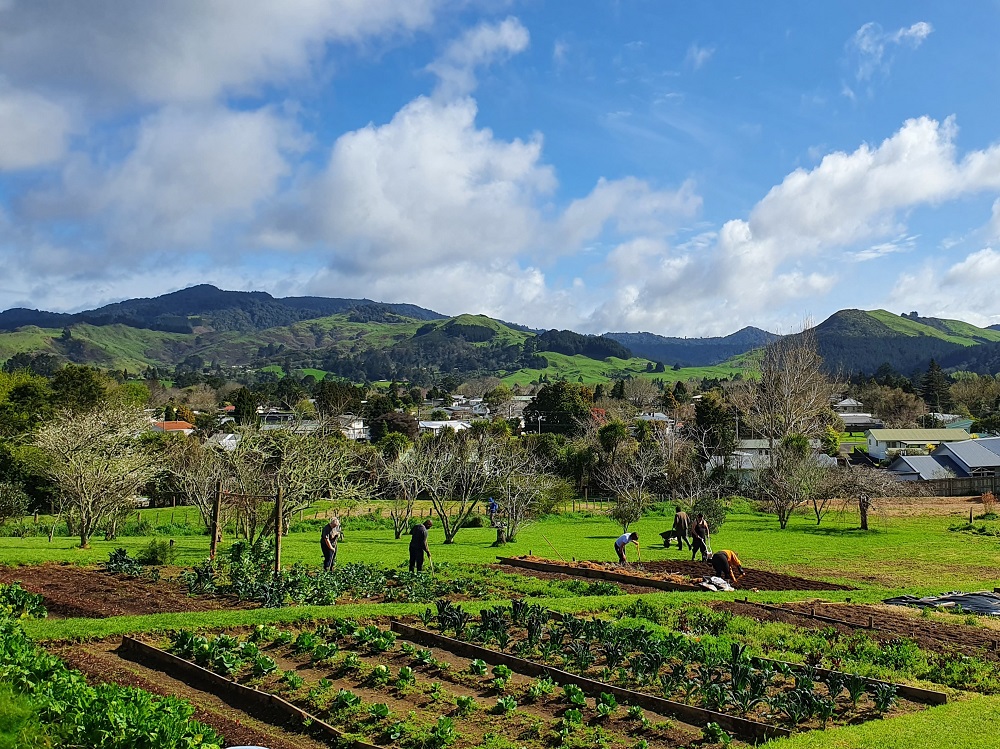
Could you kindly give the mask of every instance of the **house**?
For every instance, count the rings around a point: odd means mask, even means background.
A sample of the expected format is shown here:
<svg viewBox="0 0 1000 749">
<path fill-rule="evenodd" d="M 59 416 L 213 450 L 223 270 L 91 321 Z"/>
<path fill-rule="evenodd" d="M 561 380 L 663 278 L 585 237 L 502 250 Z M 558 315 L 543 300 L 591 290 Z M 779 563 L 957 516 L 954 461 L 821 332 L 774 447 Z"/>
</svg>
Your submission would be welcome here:
<svg viewBox="0 0 1000 749">
<path fill-rule="evenodd" d="M 990 477 L 1000 475 L 1000 437 L 986 438 L 944 443 L 940 445 L 928 456 L 900 456 L 890 465 L 888 470 L 902 480 L 926 480 L 946 478 Z"/>
<path fill-rule="evenodd" d="M 457 432 L 462 431 L 471 427 L 471 422 L 462 420 L 446 420 L 442 421 L 418 421 L 418 428 L 420 433 L 431 433 L 436 435 L 440 433 L 442 429 L 450 428 Z"/>
<path fill-rule="evenodd" d="M 913 454 L 926 454 L 942 443 L 957 442 L 971 439 L 969 433 L 963 430 L 943 429 L 870 429 L 865 432 L 868 454 L 879 461 L 895 456 L 904 451 Z"/>
<path fill-rule="evenodd" d="M 855 399 L 847 398 L 833 404 L 832 409 L 839 414 L 855 414 L 863 412 L 863 404 Z"/>
<path fill-rule="evenodd" d="M 365 425 L 362 418 L 351 414 L 344 414 L 337 417 L 341 432 L 349 439 L 353 441 L 366 440 L 370 440 L 370 428 Z"/>
<path fill-rule="evenodd" d="M 206 442 L 206 444 L 218 447 L 228 452 L 235 450 L 241 439 L 241 434 L 234 434 L 218 433 L 211 436 Z"/>
<path fill-rule="evenodd" d="M 844 423 L 846 432 L 864 432 L 869 429 L 880 429 L 884 427 L 884 423 L 879 419 L 868 412 L 864 412 L 862 403 L 852 398 L 847 398 L 834 403 L 831 407 Z"/>
<path fill-rule="evenodd" d="M 157 432 L 172 433 L 181 433 L 185 435 L 190 435 L 195 431 L 196 427 L 192 424 L 186 421 L 157 421 L 152 423 L 152 429 Z"/>
</svg>

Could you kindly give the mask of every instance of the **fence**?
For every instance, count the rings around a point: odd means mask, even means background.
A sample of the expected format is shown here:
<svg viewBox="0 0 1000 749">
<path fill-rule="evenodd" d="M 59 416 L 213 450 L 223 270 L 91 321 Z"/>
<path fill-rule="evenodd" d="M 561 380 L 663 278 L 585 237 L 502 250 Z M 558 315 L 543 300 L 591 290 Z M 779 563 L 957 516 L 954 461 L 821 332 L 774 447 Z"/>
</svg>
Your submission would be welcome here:
<svg viewBox="0 0 1000 749">
<path fill-rule="evenodd" d="M 931 496 L 977 496 L 987 492 L 1000 493 L 1000 476 L 982 476 L 977 477 L 942 479 L 936 479 L 919 482 L 919 486 L 923 487 Z"/>
</svg>

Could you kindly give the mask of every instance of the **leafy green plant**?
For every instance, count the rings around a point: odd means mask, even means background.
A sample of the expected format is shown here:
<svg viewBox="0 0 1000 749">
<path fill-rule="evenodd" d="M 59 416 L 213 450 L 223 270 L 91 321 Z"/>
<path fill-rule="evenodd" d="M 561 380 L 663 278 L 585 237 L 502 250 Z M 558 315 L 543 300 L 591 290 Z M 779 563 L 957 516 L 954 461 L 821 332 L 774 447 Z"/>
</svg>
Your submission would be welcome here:
<svg viewBox="0 0 1000 749">
<path fill-rule="evenodd" d="M 41 595 L 31 593 L 23 589 L 18 581 L 11 584 L 0 584 L 0 616 L 17 619 L 24 618 L 43 618 L 47 616 L 47 612 L 43 604 L 43 599 Z"/>
<path fill-rule="evenodd" d="M 416 680 L 415 670 L 409 666 L 404 666 L 400 668 L 396 683 L 400 688 L 414 684 Z"/>
<path fill-rule="evenodd" d="M 456 699 L 457 713 L 460 715 L 467 715 L 471 713 L 476 709 L 477 705 L 475 698 L 471 696 L 458 696 Z"/>
<path fill-rule="evenodd" d="M 435 681 L 430 684 L 429 691 L 429 696 L 432 701 L 437 702 L 444 698 L 444 693 L 440 682 Z"/>
<path fill-rule="evenodd" d="M 895 684 L 883 683 L 876 683 L 869 692 L 878 711 L 884 713 L 889 711 L 895 703 L 898 689 Z"/>
<path fill-rule="evenodd" d="M 332 702 L 332 709 L 339 711 L 343 711 L 353 709 L 361 705 L 361 697 L 346 689 L 340 689 Z"/>
<path fill-rule="evenodd" d="M 258 655 L 252 662 L 251 668 L 252 676 L 260 678 L 268 675 L 277 671 L 277 664 L 273 658 L 265 655 Z"/>
<path fill-rule="evenodd" d="M 857 709 L 858 702 L 865 692 L 868 684 L 864 678 L 857 674 L 852 674 L 846 680 L 845 685 L 853 707 Z"/>
<path fill-rule="evenodd" d="M 581 710 L 574 708 L 572 708 L 565 711 L 563 716 L 565 721 L 569 724 L 574 725 L 581 725 L 583 722 L 583 714 Z"/>
<path fill-rule="evenodd" d="M 360 656 L 358 654 L 351 652 L 353 653 L 347 653 L 340 666 L 346 671 L 350 671 L 357 670 L 361 667 L 362 663 Z"/>
<path fill-rule="evenodd" d="M 383 664 L 377 664 L 372 670 L 369 676 L 370 683 L 377 685 L 386 685 L 391 677 L 391 672 L 388 666 Z"/>
<path fill-rule="evenodd" d="M 435 661 L 432 651 L 428 649 L 418 649 L 414 656 L 417 663 L 421 665 L 433 665 Z"/>
<path fill-rule="evenodd" d="M 290 689 L 295 690 L 299 689 L 304 684 L 304 679 L 299 674 L 291 670 L 283 672 L 281 679 Z"/>
<path fill-rule="evenodd" d="M 542 697 L 552 694 L 555 688 L 555 684 L 550 677 L 545 677 L 539 679 L 529 686 L 526 692 L 526 698 L 533 702 L 538 700 Z"/>
<path fill-rule="evenodd" d="M 563 688 L 563 696 L 567 703 L 576 707 L 582 707 L 586 705 L 586 699 L 585 695 L 580 687 L 574 684 L 566 684 Z"/>
<path fill-rule="evenodd" d="M 369 715 L 373 718 L 380 720 L 388 718 L 391 712 L 387 704 L 383 703 L 374 703 L 369 708 Z"/>
<path fill-rule="evenodd" d="M 487 666 L 486 662 L 480 659 L 475 659 L 470 662 L 469 668 L 469 672 L 475 675 L 485 675 L 487 672 Z"/>
<path fill-rule="evenodd" d="M 496 712 L 500 714 L 508 714 L 514 711 L 517 707 L 516 699 L 510 695 L 498 698 L 496 705 Z"/>
<path fill-rule="evenodd" d="M 636 705 L 632 705 L 628 707 L 626 714 L 629 719 L 636 720 L 642 720 L 644 717 L 644 711 L 640 706 Z"/>
<path fill-rule="evenodd" d="M 495 666 L 492 670 L 493 675 L 498 679 L 500 679 L 507 683 L 513 677 L 513 671 L 508 666 L 501 664 Z"/>
<path fill-rule="evenodd" d="M 704 726 L 703 731 L 703 737 L 706 742 L 727 745 L 731 744 L 731 738 L 717 723 L 711 722 Z"/>
</svg>

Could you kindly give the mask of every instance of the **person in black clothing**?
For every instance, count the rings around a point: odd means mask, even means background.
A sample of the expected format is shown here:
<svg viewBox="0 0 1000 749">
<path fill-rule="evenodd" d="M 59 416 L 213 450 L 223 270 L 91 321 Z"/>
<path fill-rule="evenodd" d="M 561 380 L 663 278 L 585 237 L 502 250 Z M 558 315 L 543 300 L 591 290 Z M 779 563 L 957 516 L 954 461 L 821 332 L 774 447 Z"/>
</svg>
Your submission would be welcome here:
<svg viewBox="0 0 1000 749">
<path fill-rule="evenodd" d="M 432 557 L 427 543 L 428 535 L 428 531 L 432 526 L 432 520 L 429 518 L 421 524 L 414 525 L 411 529 L 411 539 L 409 545 L 409 571 L 412 572 L 422 572 L 424 557 L 425 552 L 428 560 Z"/>
<path fill-rule="evenodd" d="M 333 516 L 328 523 L 323 529 L 321 535 L 321 547 L 324 557 L 324 571 L 331 571 L 335 564 L 339 541 L 343 536 L 339 518 Z"/>
</svg>

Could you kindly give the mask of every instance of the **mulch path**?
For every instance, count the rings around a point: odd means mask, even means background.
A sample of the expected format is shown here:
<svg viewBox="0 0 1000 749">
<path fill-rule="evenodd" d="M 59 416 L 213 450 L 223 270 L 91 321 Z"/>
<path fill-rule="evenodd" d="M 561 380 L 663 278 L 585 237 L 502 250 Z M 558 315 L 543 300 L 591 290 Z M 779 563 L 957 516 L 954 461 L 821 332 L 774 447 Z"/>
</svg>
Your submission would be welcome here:
<svg viewBox="0 0 1000 749">
<path fill-rule="evenodd" d="M 148 579 L 109 574 L 99 569 L 63 564 L 50 563 L 31 567 L 0 567 L 0 583 L 19 582 L 24 589 L 43 596 L 45 605 L 51 616 L 102 618 L 115 616 L 214 610 L 232 608 L 252 608 L 251 604 L 241 603 L 232 598 L 211 596 L 189 596 L 178 582 L 166 580 L 154 581 Z"/>
<path fill-rule="evenodd" d="M 895 612 L 894 607 L 837 603 L 820 603 L 802 602 L 774 604 L 768 609 L 738 601 L 715 601 L 710 604 L 713 608 L 762 621 L 777 621 L 799 626 L 819 629 L 833 627 L 845 635 L 863 628 L 882 641 L 905 637 L 913 640 L 923 649 L 936 652 L 958 652 L 970 655 L 984 656 L 992 660 L 1000 660 L 997 646 L 1000 641 L 1000 632 L 994 629 L 940 621 L 922 617 L 903 608 Z M 814 608 L 817 615 L 849 623 L 848 625 L 837 624 L 815 618 L 810 615 Z"/>
</svg>

